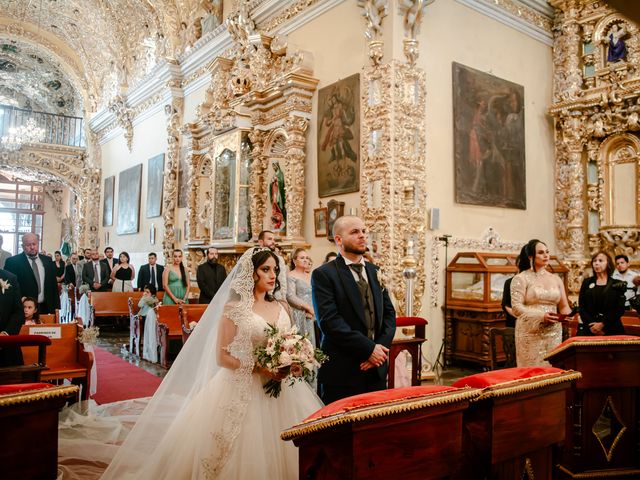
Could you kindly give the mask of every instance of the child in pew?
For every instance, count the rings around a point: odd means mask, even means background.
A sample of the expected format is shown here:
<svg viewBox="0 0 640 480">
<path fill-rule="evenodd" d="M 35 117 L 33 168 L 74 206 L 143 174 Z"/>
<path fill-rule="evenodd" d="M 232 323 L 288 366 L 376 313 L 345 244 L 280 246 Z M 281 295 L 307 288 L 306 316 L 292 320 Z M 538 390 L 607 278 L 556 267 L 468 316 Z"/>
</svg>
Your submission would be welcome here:
<svg viewBox="0 0 640 480">
<path fill-rule="evenodd" d="M 150 284 L 146 284 L 144 287 L 144 292 L 138 304 L 139 310 L 138 315 L 145 318 L 149 310 L 153 308 L 159 304 L 159 301 L 156 296 L 157 292 L 156 287 Z"/>
<path fill-rule="evenodd" d="M 25 297 L 22 302 L 25 322 L 23 323 L 26 325 L 37 325 L 42 323 L 39 317 L 39 313 L 37 303 L 35 299 L 31 297 Z"/>
</svg>

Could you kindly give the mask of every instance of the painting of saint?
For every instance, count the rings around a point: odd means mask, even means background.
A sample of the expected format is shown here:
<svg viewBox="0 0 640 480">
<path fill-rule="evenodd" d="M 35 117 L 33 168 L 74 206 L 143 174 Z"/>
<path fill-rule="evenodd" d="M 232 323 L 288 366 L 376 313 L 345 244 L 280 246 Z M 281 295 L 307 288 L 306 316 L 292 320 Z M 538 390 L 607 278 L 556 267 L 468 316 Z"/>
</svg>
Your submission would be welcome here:
<svg viewBox="0 0 640 480">
<path fill-rule="evenodd" d="M 320 198 L 343 193 L 355 192 L 359 190 L 359 133 L 360 129 L 359 106 L 359 74 L 355 74 L 320 90 L 318 100 L 318 185 Z"/>
<path fill-rule="evenodd" d="M 526 209 L 525 146 L 524 137 L 524 87 L 453 62 L 453 83 L 455 191 L 457 203 L 521 209 Z"/>
<path fill-rule="evenodd" d="M 286 225 L 286 207 L 285 184 L 284 174 L 280 166 L 279 160 L 272 162 L 273 174 L 269 188 L 269 198 L 271 205 L 271 224 L 274 232 L 284 232 Z"/>
</svg>

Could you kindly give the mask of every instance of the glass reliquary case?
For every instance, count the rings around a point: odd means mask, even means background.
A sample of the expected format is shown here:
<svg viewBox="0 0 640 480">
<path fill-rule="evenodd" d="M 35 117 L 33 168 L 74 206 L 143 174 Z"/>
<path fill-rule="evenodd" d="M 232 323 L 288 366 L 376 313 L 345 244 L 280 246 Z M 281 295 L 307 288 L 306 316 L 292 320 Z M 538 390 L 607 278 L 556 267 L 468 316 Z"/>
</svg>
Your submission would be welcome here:
<svg viewBox="0 0 640 480">
<path fill-rule="evenodd" d="M 447 307 L 501 308 L 501 304 L 505 281 L 517 274 L 516 253 L 480 252 L 462 252 L 457 254 L 449 264 L 446 271 L 447 279 Z M 560 275 L 566 286 L 568 268 L 554 256 L 550 260 L 547 270 Z"/>
<path fill-rule="evenodd" d="M 252 234 L 251 230 L 249 185 L 250 181 L 251 155 L 251 143 L 249 139 L 249 132 L 245 130 L 236 130 L 216 138 L 213 142 L 212 149 L 213 164 L 211 181 L 213 193 L 213 217 L 212 242 L 214 246 L 224 247 L 250 241 Z"/>
</svg>

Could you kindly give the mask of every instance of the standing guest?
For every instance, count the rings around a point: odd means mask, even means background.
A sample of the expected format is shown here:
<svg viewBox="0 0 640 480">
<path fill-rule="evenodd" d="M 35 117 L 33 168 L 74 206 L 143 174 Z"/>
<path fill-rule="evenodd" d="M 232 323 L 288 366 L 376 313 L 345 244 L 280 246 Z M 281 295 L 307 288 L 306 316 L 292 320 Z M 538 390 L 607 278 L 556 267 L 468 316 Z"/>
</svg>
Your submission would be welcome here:
<svg viewBox="0 0 640 480">
<path fill-rule="evenodd" d="M 385 389 L 388 367 L 388 352 L 395 333 L 396 315 L 387 290 L 378 278 L 378 267 L 363 260 L 367 245 L 367 234 L 363 221 L 357 216 L 344 216 L 337 219 L 333 227 L 333 233 L 340 255 L 333 261 L 323 265 L 313 271 L 311 278 L 313 304 L 322 334 L 322 349 L 330 359 L 320 367 L 318 378 L 322 400 L 327 404 L 339 399 L 358 394 Z"/>
<path fill-rule="evenodd" d="M 533 238 L 523 247 L 519 257 L 518 267 L 521 272 L 513 278 L 511 285 L 512 308 L 516 318 L 515 335 L 517 367 L 540 366 L 549 366 L 548 362 L 544 361 L 544 357 L 562 341 L 562 325 L 559 321 L 558 310 L 563 314 L 571 314 L 563 282 L 558 276 L 551 273 L 546 269 L 550 258 L 548 246 L 539 240 Z"/>
<path fill-rule="evenodd" d="M 41 314 L 55 313 L 55 309 L 60 308 L 60 302 L 57 285 L 55 267 L 52 259 L 45 255 L 39 254 L 39 241 L 38 236 L 32 233 L 28 233 L 22 236 L 23 252 L 6 260 L 5 269 L 17 276 L 22 295 L 35 298 L 38 302 L 38 308 Z"/>
<path fill-rule="evenodd" d="M 175 304 L 183 304 L 188 303 L 189 285 L 189 279 L 185 268 L 182 262 L 183 256 L 182 250 L 178 249 L 173 249 L 173 261 L 171 265 L 167 265 L 163 274 L 163 285 L 165 293 L 162 303 L 166 305 Z"/>
<path fill-rule="evenodd" d="M 139 310 L 138 315 L 142 317 L 146 317 L 149 311 L 155 307 L 159 302 L 156 296 L 157 292 L 156 288 L 150 284 L 144 285 L 143 294 L 138 304 Z"/>
<path fill-rule="evenodd" d="M 112 277 L 112 273 L 114 269 L 114 267 L 118 264 L 119 260 L 114 259 L 114 251 L 112 247 L 106 247 L 104 250 L 104 257 L 100 261 L 106 265 L 108 269 L 108 276 L 109 280 L 108 281 L 109 285 L 113 285 L 114 281 Z"/>
<path fill-rule="evenodd" d="M 80 263 L 83 268 L 85 266 L 83 265 L 91 260 L 91 255 L 92 249 L 90 248 L 86 248 L 82 250 L 82 255 L 79 255 L 79 263 Z"/>
<path fill-rule="evenodd" d="M 130 263 L 130 255 L 126 252 L 121 252 L 118 260 L 110 274 L 110 279 L 113 286 L 111 291 L 118 292 L 133 292 L 133 285 L 132 281 L 135 276 L 135 268 Z"/>
<path fill-rule="evenodd" d="M 55 268 L 56 280 L 58 284 L 62 284 L 64 280 L 65 272 L 65 263 L 63 259 L 60 251 L 55 251 L 54 256 L 54 262 Z"/>
<path fill-rule="evenodd" d="M 218 250 L 213 247 L 209 247 L 206 252 L 206 261 L 197 267 L 197 282 L 200 289 L 200 294 L 198 303 L 203 304 L 209 304 L 226 278 L 226 271 L 224 267 L 217 263 L 218 255 Z"/>
<path fill-rule="evenodd" d="M 640 282 L 640 274 L 637 272 L 629 268 L 629 260 L 627 255 L 619 254 L 615 258 L 616 271 L 611 275 L 614 279 L 622 281 L 626 283 L 625 298 L 625 308 L 630 309 L 629 299 L 635 295 L 637 290 L 637 286 Z"/>
<path fill-rule="evenodd" d="M 513 278 L 512 276 L 505 281 L 503 288 L 503 293 L 501 305 L 506 318 L 505 326 L 513 328 L 515 327 L 516 318 L 512 308 L 511 293 L 511 285 Z M 520 262 L 519 256 L 516 259 L 517 266 Z"/>
<path fill-rule="evenodd" d="M 79 261 L 78 254 L 74 252 L 69 258 L 70 262 L 65 268 L 65 272 L 64 283 L 65 283 L 74 287 L 79 286 L 82 282 L 82 266 Z"/>
<path fill-rule="evenodd" d="M 326 254 L 323 264 L 325 264 L 336 259 L 338 255 L 336 252 L 331 251 Z"/>
<path fill-rule="evenodd" d="M 614 264 L 609 255 L 603 251 L 599 251 L 591 258 L 591 264 L 594 275 L 584 280 L 581 287 L 579 297 L 579 311 L 582 324 L 581 333 L 585 335 L 617 335 L 624 334 L 624 328 L 621 318 L 625 310 L 625 291 L 627 287 L 624 281 L 617 280 L 612 277 L 614 270 Z"/>
<path fill-rule="evenodd" d="M 258 246 L 269 248 L 272 252 L 276 253 L 279 263 L 279 272 L 278 281 L 280 282 L 281 288 L 274 294 L 277 300 L 282 301 L 286 301 L 286 295 L 288 290 L 286 281 L 287 277 L 286 270 L 287 272 L 286 263 L 281 255 L 276 252 L 276 247 L 277 249 L 275 234 L 269 230 L 264 230 L 259 233 L 258 240 Z"/>
<path fill-rule="evenodd" d="M 292 308 L 292 318 L 298 328 L 298 332 L 302 335 L 308 334 L 308 338 L 315 347 L 316 343 L 316 337 L 314 328 L 315 320 L 315 316 L 311 291 L 311 275 L 307 270 L 310 260 L 309 256 L 306 250 L 302 248 L 298 248 L 294 252 L 292 256 L 290 271 L 287 279 L 288 290 L 287 295 L 287 301 Z"/>
<path fill-rule="evenodd" d="M 90 259 L 84 264 L 82 274 L 82 284 L 89 284 L 91 291 L 109 291 L 109 280 L 108 267 L 104 263 L 100 262 L 99 256 L 100 256 L 99 252 L 96 248 L 90 251 Z"/>
<path fill-rule="evenodd" d="M 25 297 L 22 302 L 24 317 L 24 325 L 36 325 L 42 323 L 40 319 L 36 300 L 30 297 Z"/>
<path fill-rule="evenodd" d="M 0 269 L 4 269 L 5 262 L 10 256 L 11 258 L 11 253 L 7 251 L 2 249 L 3 243 L 3 237 L 4 236 L 0 235 Z"/>
<path fill-rule="evenodd" d="M 0 269 L 0 335 L 18 335 L 21 327 L 24 322 L 24 317 L 23 308 L 21 302 L 21 294 L 19 282 L 17 276 L 6 270 Z M 19 347 L 13 348 L 0 348 L 0 367 L 5 367 L 19 365 L 23 365 L 22 353 Z"/>
<path fill-rule="evenodd" d="M 137 278 L 137 286 L 138 290 L 144 290 L 145 285 L 149 284 L 155 287 L 157 291 L 163 291 L 162 278 L 163 278 L 164 266 L 157 264 L 157 256 L 155 252 L 151 252 L 148 256 L 148 263 L 140 267 Z"/>
</svg>

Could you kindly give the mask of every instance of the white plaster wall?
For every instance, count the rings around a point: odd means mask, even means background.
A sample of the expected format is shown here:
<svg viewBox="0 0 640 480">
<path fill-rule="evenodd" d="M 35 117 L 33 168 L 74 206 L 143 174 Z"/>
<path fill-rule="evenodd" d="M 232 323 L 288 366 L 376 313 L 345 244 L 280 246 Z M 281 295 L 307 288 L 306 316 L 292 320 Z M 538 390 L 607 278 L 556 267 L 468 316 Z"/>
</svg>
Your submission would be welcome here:
<svg viewBox="0 0 640 480">
<path fill-rule="evenodd" d="M 61 247 L 61 219 L 59 218 L 52 201 L 50 197 L 45 194 L 44 199 L 43 233 L 42 237 L 42 249 L 48 253 L 54 255 L 52 254 Z M 18 251 L 22 251 L 21 246 Z M 63 201 L 63 209 L 65 205 Z"/>
</svg>

